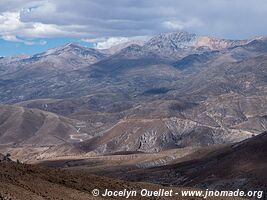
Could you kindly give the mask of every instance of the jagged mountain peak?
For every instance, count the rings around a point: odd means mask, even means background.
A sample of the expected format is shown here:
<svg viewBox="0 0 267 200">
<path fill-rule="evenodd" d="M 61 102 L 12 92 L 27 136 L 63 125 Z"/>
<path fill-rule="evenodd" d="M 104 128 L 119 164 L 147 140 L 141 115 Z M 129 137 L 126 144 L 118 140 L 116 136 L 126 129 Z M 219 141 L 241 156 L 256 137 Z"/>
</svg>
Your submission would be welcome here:
<svg viewBox="0 0 267 200">
<path fill-rule="evenodd" d="M 64 50 L 62 51 L 66 50 L 64 51 L 68 50 L 72 50 L 76 49 L 87 50 L 87 48 L 77 43 L 68 43 L 64 45 L 57 48 L 54 48 L 58 50 Z"/>
<path fill-rule="evenodd" d="M 246 44 L 252 40 L 233 40 L 223 39 L 207 36 L 201 36 L 196 34 L 183 31 L 180 32 L 176 32 L 162 33 L 150 39 L 144 46 L 149 49 L 153 50 L 162 49 L 166 52 L 166 49 L 177 51 L 181 49 L 190 48 L 200 48 L 205 47 L 211 50 L 219 50 L 232 47 L 235 46 L 242 45 Z"/>
<path fill-rule="evenodd" d="M 154 54 L 152 55 L 157 55 L 162 58 L 174 59 L 179 59 L 191 54 L 197 54 L 209 51 L 223 50 L 234 47 L 239 46 L 246 45 L 253 40 L 233 40 L 223 39 L 207 36 L 203 36 L 183 31 L 177 32 L 171 32 L 161 33 L 153 37 L 142 45 L 138 50 L 137 54 L 135 49 L 132 50 L 128 48 L 126 52 L 125 50 L 120 51 L 120 54 L 126 54 L 126 56 L 130 56 L 135 55 L 143 57 L 144 56 Z"/>
<path fill-rule="evenodd" d="M 70 53 L 74 54 L 83 55 L 90 53 L 97 53 L 101 54 L 101 53 L 94 49 L 90 48 L 88 48 L 79 44 L 75 43 L 67 43 L 67 44 L 62 46 L 50 49 L 43 53 L 39 54 L 36 55 L 39 56 L 45 56 L 54 54 L 59 55 L 65 53 Z"/>
<path fill-rule="evenodd" d="M 197 35 L 193 33 L 191 33 L 184 31 L 180 31 L 176 32 L 164 32 L 159 34 L 152 38 L 150 39 L 153 40 L 153 38 L 168 39 L 180 39 L 180 40 L 188 38 L 188 39 L 193 38 L 195 38 Z"/>
<path fill-rule="evenodd" d="M 16 62 L 29 68 L 44 68 L 57 71 L 58 70 L 69 70 L 78 69 L 92 64 L 97 62 L 102 59 L 106 58 L 106 54 L 103 53 L 94 49 L 85 47 L 76 43 L 70 43 L 54 48 L 52 48 L 44 52 L 36 54 L 32 56 L 25 58 L 16 60 Z"/>
<path fill-rule="evenodd" d="M 171 48 L 173 49 L 184 48 L 184 47 L 193 45 L 193 44 L 196 39 L 197 35 L 195 34 L 190 33 L 182 31 L 180 32 L 176 32 L 162 33 L 152 38 L 147 42 L 145 44 L 146 47 L 150 47 L 150 48 L 154 46 L 158 48 Z"/>
<path fill-rule="evenodd" d="M 71 62 L 78 63 L 84 62 L 85 65 L 94 63 L 106 57 L 104 53 L 97 50 L 96 49 L 88 48 L 79 44 L 75 43 L 67 43 L 65 45 L 50 49 L 45 52 L 33 55 L 31 58 L 26 60 L 27 61 L 33 62 L 41 60 L 41 61 L 45 61 L 58 63 L 60 60 L 64 63 L 65 61 L 69 63 Z"/>
</svg>

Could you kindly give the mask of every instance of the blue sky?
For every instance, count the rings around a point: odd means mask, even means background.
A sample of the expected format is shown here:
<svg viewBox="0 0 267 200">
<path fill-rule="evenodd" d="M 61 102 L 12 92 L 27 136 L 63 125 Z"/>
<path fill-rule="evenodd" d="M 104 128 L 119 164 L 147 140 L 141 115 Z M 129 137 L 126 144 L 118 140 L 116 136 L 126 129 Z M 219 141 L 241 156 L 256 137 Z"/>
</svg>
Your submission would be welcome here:
<svg viewBox="0 0 267 200">
<path fill-rule="evenodd" d="M 50 48 L 71 42 L 77 42 L 90 47 L 94 45 L 97 48 L 107 48 L 112 45 L 133 39 L 146 39 L 156 34 L 163 32 L 171 32 L 183 30 L 201 35 L 206 35 L 220 38 L 233 39 L 244 39 L 259 36 L 267 36 L 267 27 L 265 26 L 267 17 L 267 0 L 153 0 L 55 0 L 7 0 L 9 1 L 0 0 L 0 56 L 13 55 L 25 53 L 32 54 L 44 51 Z"/>
<path fill-rule="evenodd" d="M 15 55 L 24 54 L 32 55 L 38 53 L 44 52 L 48 49 L 63 45 L 67 43 L 72 43 L 72 42 L 81 44 L 82 45 L 88 47 L 93 47 L 93 43 L 84 42 L 79 39 L 75 38 L 48 38 L 44 40 L 42 40 L 46 42 L 43 44 L 39 44 L 36 39 L 31 41 L 35 42 L 37 43 L 31 45 L 22 43 L 23 42 L 11 42 L 1 39 L 0 40 L 0 56 L 11 56 Z"/>
</svg>

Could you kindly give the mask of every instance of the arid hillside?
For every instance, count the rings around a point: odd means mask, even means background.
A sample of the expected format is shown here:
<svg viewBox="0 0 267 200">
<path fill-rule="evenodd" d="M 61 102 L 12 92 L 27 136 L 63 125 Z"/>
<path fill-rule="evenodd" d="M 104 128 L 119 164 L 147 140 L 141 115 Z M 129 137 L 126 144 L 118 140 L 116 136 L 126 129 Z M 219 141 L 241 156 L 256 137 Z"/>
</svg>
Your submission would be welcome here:
<svg viewBox="0 0 267 200">
<path fill-rule="evenodd" d="M 224 146 L 214 149 L 209 149 L 196 151 L 167 165 L 145 169 L 134 170 L 130 172 L 122 174 L 122 178 L 129 180 L 140 181 L 145 180 L 151 182 L 169 185 L 178 185 L 200 187 L 205 188 L 207 187 L 221 189 L 245 189 L 249 190 L 253 189 L 262 190 L 266 190 L 267 185 L 266 176 L 266 167 L 267 162 L 266 158 L 267 152 L 266 146 L 267 142 L 267 133 L 265 133 L 235 144 Z M 109 176 L 113 176 L 111 172 Z"/>
<path fill-rule="evenodd" d="M 178 193 L 182 190 L 191 190 L 188 188 L 164 187 L 159 185 L 144 183 L 132 183 L 109 178 L 105 178 L 87 174 L 80 171 L 68 171 L 60 169 L 50 169 L 35 165 L 36 166 L 15 163 L 11 162 L 0 162 L 0 199 L 21 200 L 54 200 L 58 199 L 71 200 L 86 200 L 90 199 L 94 200 L 103 199 L 111 199 L 108 197 L 95 197 L 91 194 L 94 189 L 98 189 L 101 195 L 107 189 L 115 191 L 115 190 L 119 191 L 124 189 L 140 191 L 141 189 L 145 189 L 155 191 L 160 189 L 171 190 Z M 180 194 L 174 197 L 161 197 L 157 199 L 183 199 Z M 129 199 L 151 199 L 151 197 L 142 197 L 139 195 L 132 197 Z M 112 199 L 125 199 L 125 197 L 116 197 Z M 223 199 L 228 199 L 233 200 L 239 198 L 220 198 Z M 195 197 L 191 197 L 191 199 L 202 199 Z M 207 199 L 216 199 L 215 197 Z"/>
<path fill-rule="evenodd" d="M 52 146 L 59 145 L 67 143 L 74 143 L 82 139 L 90 137 L 89 135 L 82 135 L 80 139 L 77 131 L 77 125 L 80 121 L 71 119 L 52 113 L 43 111 L 36 109 L 30 109 L 22 107 L 14 106 L 8 106 L 0 105 L 0 144 L 3 146 L 34 146 L 38 147 L 45 146 Z"/>
</svg>

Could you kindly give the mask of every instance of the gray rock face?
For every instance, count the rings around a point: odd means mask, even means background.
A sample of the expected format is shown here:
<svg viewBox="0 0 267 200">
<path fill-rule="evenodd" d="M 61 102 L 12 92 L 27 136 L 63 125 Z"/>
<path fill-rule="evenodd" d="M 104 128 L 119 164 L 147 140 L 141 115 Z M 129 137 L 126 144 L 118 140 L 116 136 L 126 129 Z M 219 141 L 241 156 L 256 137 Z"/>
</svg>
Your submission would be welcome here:
<svg viewBox="0 0 267 200">
<path fill-rule="evenodd" d="M 144 44 L 144 49 L 160 54 L 167 55 L 172 55 L 175 51 L 176 53 L 183 50 L 184 49 L 194 46 L 196 42 L 197 37 L 195 34 L 191 34 L 186 32 L 179 32 L 177 33 L 164 33 L 154 37 Z"/>
<path fill-rule="evenodd" d="M 155 54 L 161 57 L 171 59 L 179 59 L 188 55 L 201 53 L 210 51 L 221 50 L 247 44 L 253 40 L 232 40 L 220 39 L 204 36 L 198 36 L 198 35 L 186 32 L 173 32 L 171 33 L 163 33 L 151 38 L 151 39 L 146 42 L 141 46 L 138 47 L 133 45 L 131 49 L 130 47 L 127 52 L 123 52 L 124 55 L 126 53 L 135 55 L 140 57 L 143 54 L 147 55 L 148 54 Z M 139 54 L 136 53 L 139 52 Z"/>
</svg>

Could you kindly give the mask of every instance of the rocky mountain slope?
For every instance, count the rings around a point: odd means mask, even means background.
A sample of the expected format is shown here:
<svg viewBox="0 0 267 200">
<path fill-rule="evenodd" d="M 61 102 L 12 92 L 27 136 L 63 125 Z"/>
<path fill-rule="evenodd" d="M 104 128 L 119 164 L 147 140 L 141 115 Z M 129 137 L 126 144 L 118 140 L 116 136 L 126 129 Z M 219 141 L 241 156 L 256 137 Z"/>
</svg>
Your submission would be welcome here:
<svg viewBox="0 0 267 200">
<path fill-rule="evenodd" d="M 229 145 L 213 150 L 212 149 L 205 153 L 201 152 L 195 152 L 186 156 L 182 159 L 175 161 L 171 164 L 158 167 L 153 167 L 149 169 L 137 170 L 122 174 L 128 180 L 136 180 L 140 181 L 144 180 L 169 185 L 177 185 L 201 187 L 204 188 L 226 190 L 233 189 L 252 190 L 252 189 L 265 191 L 267 186 L 266 177 L 266 152 L 267 132 L 235 144 Z"/>
<path fill-rule="evenodd" d="M 5 146 L 31 146 L 35 147 L 48 146 L 52 146 L 61 145 L 67 143 L 74 143 L 83 139 L 90 138 L 91 136 L 87 134 L 81 135 L 77 130 L 77 124 L 80 122 L 77 120 L 69 119 L 65 117 L 54 114 L 36 109 L 30 109 L 21 107 L 13 106 L 0 106 L 0 145 Z"/>
<path fill-rule="evenodd" d="M 178 59 L 186 56 L 192 54 L 197 53 L 197 54 L 209 51 L 222 50 L 231 48 L 247 44 L 253 40 L 231 40 L 221 39 L 205 36 L 198 36 L 198 35 L 186 32 L 172 32 L 170 33 L 163 33 L 151 38 L 151 39 L 146 42 L 141 46 L 139 46 L 139 51 L 143 52 L 140 55 L 148 53 L 149 52 L 161 57 L 171 59 Z M 138 49 L 132 49 L 132 52 L 137 50 Z M 130 54 L 131 50 L 127 53 Z"/>
<path fill-rule="evenodd" d="M 264 198 L 266 195 L 266 140 L 267 132 L 262 133 L 262 134 L 234 144 L 216 145 L 194 148 L 182 148 L 169 150 L 158 153 L 126 152 L 122 151 L 114 154 L 107 154 L 103 156 L 91 156 L 80 158 L 73 158 L 63 157 L 60 159 L 51 159 L 40 162 L 44 165 L 55 168 L 62 167 L 69 170 L 82 170 L 86 172 L 102 176 L 118 178 L 125 180 L 157 183 L 163 185 L 172 186 L 195 187 L 212 190 L 234 191 L 238 189 L 246 191 L 259 191 L 257 198 Z"/>
<path fill-rule="evenodd" d="M 0 60 L 0 86 L 4 89 L 5 95 L 1 97 L 4 98 L 2 101 L 11 101 L 10 96 L 12 93 L 12 88 L 22 88 L 25 92 L 27 87 L 31 92 L 31 96 L 39 97 L 43 92 L 40 91 L 44 89 L 46 83 L 51 84 L 57 88 L 61 87 L 62 81 L 64 78 L 63 74 L 85 67 L 105 58 L 106 54 L 100 52 L 94 49 L 83 47 L 76 44 L 71 43 L 64 46 L 48 50 L 47 52 L 42 53 L 31 56 L 23 57 L 19 57 L 5 58 Z M 16 97 L 19 101 L 24 99 L 28 95 L 27 92 L 24 95 L 20 94 Z M 38 91 L 37 86 L 40 90 Z"/>
<path fill-rule="evenodd" d="M 263 37 L 245 40 L 231 40 L 219 39 L 182 32 L 176 33 L 163 33 L 152 38 L 143 44 L 124 44 L 107 52 L 87 48 L 74 44 L 68 44 L 37 55 L 0 59 L 0 153 L 11 153 L 11 158 L 18 158 L 29 163 L 39 162 L 52 167 L 65 167 L 69 170 L 50 169 L 11 162 L 0 162 L 0 198 L 23 199 L 99 199 L 91 196 L 91 190 L 96 187 L 102 190 L 106 188 L 113 189 L 140 187 L 159 188 L 158 185 L 131 183 L 93 176 L 92 173 L 135 181 L 146 181 L 160 184 L 218 189 L 253 189 L 257 190 L 266 188 L 266 157 L 267 101 L 267 39 Z"/>
<path fill-rule="evenodd" d="M 44 98 L 55 98 L 78 97 L 96 93 L 105 92 L 106 88 L 111 87 L 110 82 L 116 87 L 112 87 L 113 91 L 123 90 L 123 93 L 133 93 L 135 89 L 144 91 L 154 87 L 155 82 L 159 82 L 162 88 L 165 85 L 170 86 L 171 82 L 180 78 L 184 78 L 184 72 L 179 70 L 182 61 L 173 65 L 174 61 L 181 60 L 162 56 L 157 56 L 157 52 L 154 48 L 158 45 L 162 51 L 170 55 L 178 52 L 170 46 L 175 41 L 176 46 L 186 41 L 183 37 L 189 37 L 187 33 L 178 33 L 171 37 L 167 37 L 168 33 L 161 41 L 159 36 L 153 38 L 142 46 L 131 46 L 127 47 L 117 54 L 105 59 L 105 55 L 92 49 L 88 49 L 72 44 L 62 47 L 50 50 L 42 54 L 38 54 L 28 59 L 24 59 L 10 64 L 2 64 L 4 68 L 1 76 L 0 83 L 2 85 L 1 92 L 5 92 L 5 96 L 0 96 L 1 103 L 11 103 L 33 99 Z M 231 49 L 219 48 L 219 53 L 213 52 L 206 62 L 199 63 L 198 66 L 206 67 L 209 61 L 214 61 L 216 58 L 216 63 L 238 61 L 260 55 L 267 51 L 264 47 L 266 44 L 265 40 L 257 40 L 245 45 L 234 46 L 242 42 L 235 41 L 228 45 Z M 179 49 L 178 53 L 182 58 L 187 59 L 188 52 L 183 57 L 181 51 L 187 51 L 187 47 L 181 48 L 176 47 Z M 207 50 L 197 52 L 199 59 L 207 54 Z M 101 61 L 92 65 L 90 60 Z M 197 54 L 192 50 L 188 50 L 189 54 Z M 12 73 L 9 73 L 9 69 L 15 68 Z M 170 53 L 168 49 L 172 49 Z M 93 55 L 94 59 L 90 59 Z"/>
<path fill-rule="evenodd" d="M 34 55 L 28 59 L 24 60 L 27 63 L 35 63 L 38 61 L 37 65 L 38 64 L 43 63 L 47 63 L 51 64 L 58 69 L 66 70 L 70 67 L 70 70 L 82 68 L 83 66 L 87 66 L 96 62 L 106 57 L 106 55 L 96 50 L 91 48 L 87 48 L 74 43 L 69 43 L 69 44 L 57 48 L 51 49 L 46 52 Z"/>
<path fill-rule="evenodd" d="M 85 48 L 71 44 L 19 61 L 29 63 L 24 65 L 16 65 L 14 72 L 8 74 L 4 69 L 0 78 L 0 102 L 5 103 L 19 103 L 16 105 L 32 108 L 36 108 L 62 115 L 66 117 L 85 122 L 87 127 L 86 132 L 95 137 L 83 142 L 79 146 L 82 150 L 108 153 L 116 151 L 139 151 L 155 152 L 170 148 L 194 145 L 199 146 L 222 143 L 236 142 L 258 134 L 266 129 L 266 114 L 267 40 L 263 38 L 238 41 L 222 40 L 181 32 L 177 33 L 165 33 L 154 37 L 141 46 L 137 45 L 130 45 L 115 54 L 108 57 L 95 50 Z M 5 68 L 13 69 L 11 65 L 6 64 Z M 52 65 L 42 65 L 48 62 Z"/>
</svg>

